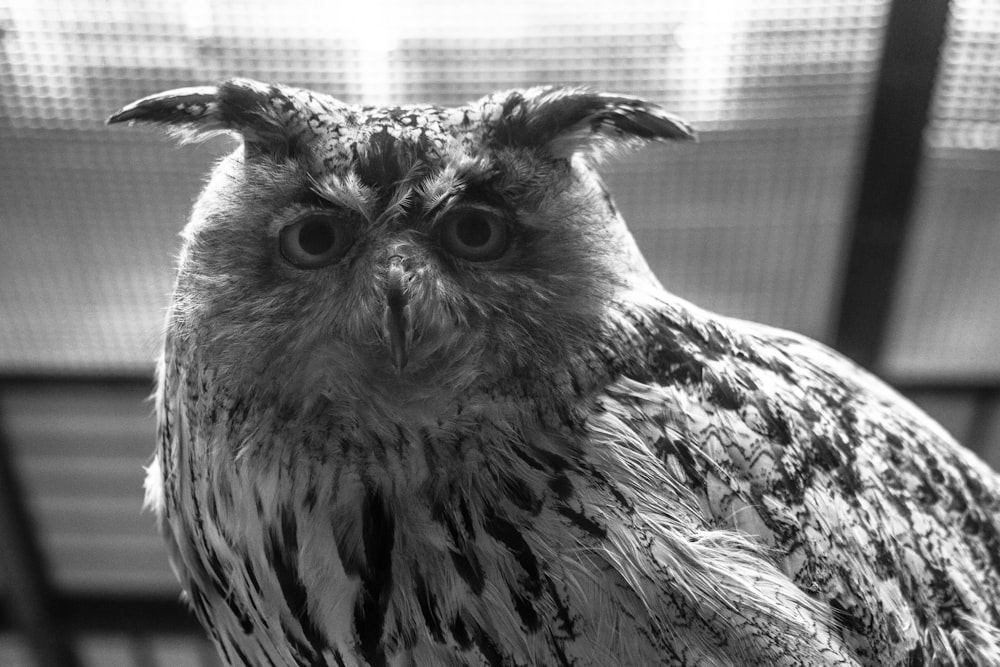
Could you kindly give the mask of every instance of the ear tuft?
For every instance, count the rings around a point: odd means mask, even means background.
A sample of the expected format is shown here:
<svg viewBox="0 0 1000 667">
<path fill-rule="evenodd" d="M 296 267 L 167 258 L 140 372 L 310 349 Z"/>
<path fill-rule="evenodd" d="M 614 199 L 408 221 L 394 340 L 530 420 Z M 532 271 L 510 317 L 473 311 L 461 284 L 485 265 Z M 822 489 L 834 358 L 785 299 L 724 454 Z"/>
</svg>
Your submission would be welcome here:
<svg viewBox="0 0 1000 667">
<path fill-rule="evenodd" d="M 141 122 L 162 125 L 183 141 L 199 141 L 226 131 L 240 133 L 247 143 L 259 147 L 276 147 L 287 143 L 287 129 L 279 112 L 295 105 L 284 89 L 247 79 L 232 79 L 219 85 L 176 89 L 149 96 L 127 105 L 107 119 L 108 124 Z"/>
<path fill-rule="evenodd" d="M 176 89 L 148 96 L 129 104 L 107 118 L 107 124 L 135 121 L 169 124 L 187 122 L 198 122 L 214 112 L 217 88 L 213 86 L 203 86 Z"/>
<path fill-rule="evenodd" d="M 583 152 L 595 157 L 607 152 L 653 140 L 693 140 L 697 137 L 690 125 L 682 119 L 641 98 L 594 92 L 583 88 L 549 87 L 509 93 L 505 99 L 492 101 L 501 105 L 493 137 L 499 144 L 544 148 L 555 157 L 566 157 Z"/>
</svg>

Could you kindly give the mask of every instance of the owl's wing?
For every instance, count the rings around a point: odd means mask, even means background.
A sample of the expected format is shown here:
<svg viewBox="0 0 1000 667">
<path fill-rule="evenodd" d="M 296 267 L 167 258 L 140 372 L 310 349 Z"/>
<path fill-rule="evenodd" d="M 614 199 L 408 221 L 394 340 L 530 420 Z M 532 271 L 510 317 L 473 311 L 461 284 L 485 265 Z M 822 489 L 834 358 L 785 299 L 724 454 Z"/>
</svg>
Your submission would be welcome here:
<svg viewBox="0 0 1000 667">
<path fill-rule="evenodd" d="M 1000 478 L 913 405 L 871 375 L 817 342 L 783 331 L 714 316 L 682 302 L 670 300 L 650 308 L 626 309 L 626 318 L 643 351 L 641 365 L 628 370 L 617 388 L 631 400 L 639 429 L 670 475 L 692 490 L 705 517 L 717 527 L 742 531 L 773 548 L 784 572 L 804 591 L 830 605 L 844 629 L 845 640 L 863 661 L 878 664 L 908 664 L 907 659 L 922 657 L 935 664 L 1000 664 Z"/>
</svg>

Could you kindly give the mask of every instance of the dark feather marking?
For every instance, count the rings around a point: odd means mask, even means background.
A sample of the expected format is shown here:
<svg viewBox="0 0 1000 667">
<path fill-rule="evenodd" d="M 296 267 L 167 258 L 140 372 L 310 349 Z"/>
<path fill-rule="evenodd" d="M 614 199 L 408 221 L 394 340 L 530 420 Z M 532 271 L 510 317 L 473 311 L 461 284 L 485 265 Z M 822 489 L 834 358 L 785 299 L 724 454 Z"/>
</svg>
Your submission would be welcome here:
<svg viewBox="0 0 1000 667">
<path fill-rule="evenodd" d="M 541 462 L 530 456 L 519 447 L 512 448 L 513 453 L 532 469 L 540 471 L 546 471 L 546 469 Z"/>
<path fill-rule="evenodd" d="M 253 568 L 251 561 L 246 561 L 246 574 L 245 579 L 253 591 L 259 596 L 261 595 L 261 589 Z"/>
<path fill-rule="evenodd" d="M 431 147 L 425 137 L 418 138 L 417 142 L 399 141 L 385 130 L 372 134 L 367 143 L 355 146 L 355 170 L 361 182 L 377 192 L 380 206 L 385 206 L 391 199 L 393 190 L 427 172 L 421 168 Z"/>
<path fill-rule="evenodd" d="M 505 519 L 496 515 L 492 509 L 488 509 L 484 526 L 488 534 L 505 546 L 515 558 L 527 576 L 526 589 L 535 597 L 540 593 L 541 585 L 539 565 L 527 542 L 516 526 Z"/>
<path fill-rule="evenodd" d="M 235 81 L 226 81 L 218 87 L 218 115 L 228 126 L 242 130 L 246 128 L 251 129 L 256 139 L 249 145 L 256 150 L 266 152 L 276 157 L 292 154 L 297 154 L 300 150 L 302 141 L 288 133 L 268 107 L 280 105 L 285 112 L 294 109 L 296 105 L 277 86 L 269 86 L 265 93 Z"/>
<path fill-rule="evenodd" d="M 582 467 L 588 477 L 599 485 L 603 489 L 610 493 L 621 509 L 630 515 L 634 513 L 634 506 L 631 500 L 626 497 L 615 482 L 614 482 L 598 468 L 591 464 L 583 464 Z"/>
<path fill-rule="evenodd" d="M 912 649 L 908 654 L 907 661 L 907 667 L 925 667 L 926 663 L 925 652 L 925 647 L 923 642 L 918 642 L 917 646 Z"/>
<path fill-rule="evenodd" d="M 288 646 L 297 667 L 325 667 L 326 664 L 321 655 L 315 653 L 310 646 L 299 641 L 295 635 L 293 630 L 282 623 L 281 628 L 284 638 Z"/>
<path fill-rule="evenodd" d="M 203 540 L 203 552 L 212 575 L 212 581 L 217 591 L 221 596 L 225 596 L 225 590 L 223 584 L 228 579 L 221 563 L 215 550 L 209 547 L 207 540 Z"/>
<path fill-rule="evenodd" d="M 625 496 L 615 483 L 607 483 L 607 488 L 618 504 L 620 508 L 630 515 L 634 514 L 635 510 L 633 502 Z"/>
<path fill-rule="evenodd" d="M 813 435 L 810 445 L 807 450 L 811 456 L 813 465 L 820 470 L 827 472 L 831 472 L 837 470 L 844 465 L 844 458 L 841 451 L 834 444 L 829 437 L 823 434 L 818 433 Z"/>
<path fill-rule="evenodd" d="M 556 512 L 562 516 L 570 520 L 571 523 L 593 537 L 602 540 L 606 538 L 607 534 L 606 528 L 593 519 L 579 511 L 571 508 L 564 504 L 560 504 L 555 507 Z"/>
<path fill-rule="evenodd" d="M 458 495 L 453 504 L 457 506 L 462 523 L 461 529 L 455 521 L 455 517 L 448 504 L 441 502 L 436 502 L 432 505 L 431 514 L 433 519 L 444 526 L 455 545 L 461 547 L 468 541 L 474 541 L 476 535 L 475 524 L 464 496 Z"/>
<path fill-rule="evenodd" d="M 548 635 L 548 642 L 554 653 L 558 662 L 556 663 L 560 667 L 571 667 L 576 664 L 574 659 L 573 661 L 566 655 L 563 640 L 549 632 Z"/>
<path fill-rule="evenodd" d="M 382 639 L 386 614 L 392 586 L 392 556 L 395 534 L 394 518 L 387 511 L 382 498 L 374 488 L 368 488 L 362 507 L 362 535 L 365 557 L 364 569 L 361 576 L 362 588 L 355 606 L 355 627 L 362 655 L 371 667 L 383 667 L 387 664 Z"/>
<path fill-rule="evenodd" d="M 238 621 L 242 631 L 249 636 L 254 630 L 254 626 L 248 614 L 237 602 L 232 592 L 227 591 L 224 583 L 227 579 L 217 554 L 214 550 L 209 547 L 207 540 L 203 534 L 203 550 L 212 574 L 210 579 L 216 593 L 223 601 Z"/>
<path fill-rule="evenodd" d="M 248 588 L 253 588 L 257 593 L 257 597 L 249 596 L 247 601 L 249 604 L 256 618 L 264 618 L 264 614 L 259 603 L 263 599 L 258 584 L 251 585 L 248 580 L 248 576 L 244 574 L 243 579 Z M 251 562 L 248 559 L 244 558 L 244 566 L 247 573 L 252 575 L 251 570 L 253 566 Z M 265 627 L 266 625 L 266 621 L 264 621 Z"/>
<path fill-rule="evenodd" d="M 457 502 L 459 510 L 468 539 L 475 540 L 476 532 L 474 522 L 465 497 L 460 495 Z"/>
<path fill-rule="evenodd" d="M 421 613 L 428 628 L 432 636 L 436 642 L 441 643 L 445 642 L 443 631 L 437 611 L 437 602 L 433 595 L 428 590 L 422 576 L 418 573 L 414 574 L 415 582 L 415 593 Z"/>
<path fill-rule="evenodd" d="M 462 199 L 485 203 L 505 211 L 512 216 L 516 215 L 510 209 L 511 205 L 507 197 L 511 195 L 510 191 L 501 193 L 498 189 L 498 182 L 504 174 L 499 170 L 473 174 L 466 170 L 462 190 Z"/>
<path fill-rule="evenodd" d="M 431 517 L 445 528 L 451 538 L 453 543 L 460 546 L 465 540 L 464 534 L 460 532 L 452 514 L 447 504 L 441 501 L 437 501 L 432 504 L 431 511 Z"/>
<path fill-rule="evenodd" d="M 776 442 L 782 446 L 788 446 L 792 441 L 792 435 L 787 419 L 777 408 L 766 401 L 758 401 L 757 406 L 762 418 L 767 426 L 768 430 L 767 435 Z"/>
<path fill-rule="evenodd" d="M 380 192 L 380 202 L 388 197 L 388 192 L 394 185 L 400 181 L 405 171 L 401 164 L 402 153 L 394 150 L 396 139 L 384 130 L 371 136 L 367 144 L 355 145 L 355 170 L 360 180 L 363 184 Z"/>
<path fill-rule="evenodd" d="M 673 455 L 690 484 L 697 488 L 705 487 L 705 476 L 684 440 L 676 440 L 665 435 L 659 437 L 653 445 L 657 457 L 662 461 L 666 461 L 668 456 Z"/>
<path fill-rule="evenodd" d="M 537 449 L 536 453 L 541 460 L 548 466 L 551 472 L 570 470 L 576 468 L 566 458 L 558 454 L 541 449 Z"/>
<path fill-rule="evenodd" d="M 548 487 L 555 493 L 557 498 L 561 500 L 565 500 L 572 496 L 574 489 L 573 484 L 565 472 L 560 471 L 550 478 L 548 482 Z"/>
<path fill-rule="evenodd" d="M 219 596 L 225 598 L 226 594 L 223 584 L 228 578 L 216 553 L 208 541 L 201 504 L 197 493 L 191 493 L 192 511 L 194 519 L 194 531 L 200 543 L 200 552 L 204 554 L 203 565 L 207 565 L 209 570 L 206 574 L 213 584 L 215 589 Z M 189 481 L 192 489 L 196 489 L 198 484 L 195 465 L 189 465 Z M 238 617 L 243 614 L 234 611 Z"/>
<path fill-rule="evenodd" d="M 467 650 L 471 648 L 472 642 L 464 622 L 460 616 L 456 616 L 449 626 L 452 635 L 459 647 L 463 650 Z"/>
<path fill-rule="evenodd" d="M 575 622 L 565 601 L 561 598 L 554 582 L 550 577 L 546 577 L 546 580 L 551 598 L 556 607 L 557 619 L 559 627 L 566 638 L 574 639 L 578 636 L 575 626 Z"/>
<path fill-rule="evenodd" d="M 484 589 L 485 581 L 485 576 L 482 568 L 473 550 L 469 549 L 462 553 L 452 549 L 449 552 L 456 570 L 459 575 L 476 595 L 480 595 Z"/>
<path fill-rule="evenodd" d="M 519 91 L 513 91 L 502 103 L 500 116 L 493 130 L 493 138 L 499 145 L 506 145 L 514 143 L 514 138 L 520 130 L 523 124 L 520 112 L 516 117 L 514 111 L 523 112 L 524 97 Z"/>
<path fill-rule="evenodd" d="M 239 643 L 234 640 L 231 640 L 231 644 L 233 649 L 241 660 L 241 665 L 249 665 L 253 664 L 248 658 L 241 648 Z"/>
<path fill-rule="evenodd" d="M 216 646 L 221 653 L 225 664 L 232 664 L 232 659 L 228 649 L 217 632 L 213 628 L 211 632 Z"/>
<path fill-rule="evenodd" d="M 737 410 L 742 407 L 746 401 L 746 397 L 731 379 L 724 376 L 713 377 L 712 389 L 710 393 L 709 400 L 715 404 L 725 409 L 732 410 Z"/>
<path fill-rule="evenodd" d="M 531 601 L 512 589 L 511 595 L 514 607 L 527 631 L 533 633 L 537 631 L 541 625 L 539 616 Z"/>
<path fill-rule="evenodd" d="M 703 381 L 705 366 L 701 360 L 689 357 L 669 368 L 666 374 L 666 378 L 667 384 L 682 384 L 687 385 L 694 384 L 698 384 Z"/>
<path fill-rule="evenodd" d="M 859 491 L 863 488 L 864 484 L 855 466 L 853 451 L 844 451 L 847 463 L 839 468 L 839 473 L 836 477 L 838 484 L 844 492 L 846 501 L 857 504 L 856 497 Z M 856 443 L 862 440 L 855 435 L 849 435 L 848 438 L 853 438 Z M 844 439 L 842 436 L 841 440 L 843 443 Z"/>
<path fill-rule="evenodd" d="M 216 626 L 212 623 L 208 605 L 204 594 L 201 588 L 191 581 L 188 585 L 187 598 L 196 615 L 222 654 L 226 664 L 231 664 L 231 658 L 228 651 Z"/>
<path fill-rule="evenodd" d="M 285 628 L 286 638 L 305 660 L 299 664 L 308 665 L 322 665 L 321 653 L 329 645 L 317 629 L 309 613 L 308 602 L 308 593 L 298 573 L 297 561 L 299 548 L 297 540 L 297 529 L 294 516 L 286 511 L 280 513 L 280 534 L 275 526 L 271 528 L 268 541 L 265 546 L 265 553 L 279 584 L 282 594 L 289 609 L 301 627 L 308 644 L 304 646 Z"/>
<path fill-rule="evenodd" d="M 336 539 L 338 555 L 345 573 L 350 577 L 361 577 L 365 568 L 364 559 L 364 555 L 357 550 L 348 547 L 347 540 Z M 334 535 L 338 535 L 335 529 Z"/>
<path fill-rule="evenodd" d="M 509 118 L 518 107 L 522 105 L 524 101 L 524 97 L 522 93 L 518 91 L 513 91 L 504 101 L 502 106 L 501 117 L 504 118 Z"/>
<path fill-rule="evenodd" d="M 199 586 L 193 582 L 188 583 L 187 599 L 197 615 L 208 618 L 208 606 L 203 592 Z"/>
<path fill-rule="evenodd" d="M 317 490 L 315 486 L 311 484 L 307 490 L 303 500 L 307 512 L 311 513 L 315 508 L 317 500 Z"/>
<path fill-rule="evenodd" d="M 450 538 L 454 547 L 448 551 L 457 572 L 475 594 L 481 594 L 485 583 L 485 576 L 481 565 L 469 542 L 475 541 L 475 530 L 472 518 L 465 500 L 461 496 L 457 502 L 465 533 L 460 530 L 452 513 L 444 503 L 438 502 L 433 505 L 431 513 L 433 519 L 444 527 Z"/>
<path fill-rule="evenodd" d="M 507 496 L 521 509 L 535 517 L 540 511 L 542 507 L 542 501 L 523 480 L 516 478 L 509 478 L 505 480 Z"/>
<path fill-rule="evenodd" d="M 828 603 L 834 612 L 834 617 L 841 626 L 863 635 L 865 634 L 866 626 L 865 622 L 852 613 L 836 598 L 831 598 Z"/>
<path fill-rule="evenodd" d="M 207 499 L 207 513 L 208 517 L 213 524 L 218 525 L 219 523 L 219 515 L 216 494 L 210 493 Z"/>
<path fill-rule="evenodd" d="M 490 667 L 505 667 L 505 661 L 503 655 L 497 645 L 493 640 L 482 628 L 477 625 L 473 625 L 473 640 L 476 645 Z"/>
</svg>

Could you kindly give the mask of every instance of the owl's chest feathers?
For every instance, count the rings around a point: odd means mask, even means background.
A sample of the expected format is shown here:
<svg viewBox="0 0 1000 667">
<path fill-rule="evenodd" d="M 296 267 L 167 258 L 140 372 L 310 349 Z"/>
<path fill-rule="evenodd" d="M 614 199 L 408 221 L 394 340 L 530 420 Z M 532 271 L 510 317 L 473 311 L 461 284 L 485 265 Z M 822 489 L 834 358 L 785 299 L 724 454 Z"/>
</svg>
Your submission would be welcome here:
<svg viewBox="0 0 1000 667">
<path fill-rule="evenodd" d="M 606 654 L 630 640 L 616 627 L 618 613 L 647 618 L 645 582 L 630 580 L 623 561 L 642 561 L 643 549 L 617 527 L 634 519 L 634 508 L 619 488 L 614 471 L 587 453 L 589 434 L 573 403 L 485 414 L 472 399 L 448 421 L 421 428 L 399 423 L 368 430 L 331 425 L 315 426 L 299 447 L 290 447 L 288 432 L 271 437 L 272 451 L 245 449 L 238 459 L 212 458 L 201 512 L 218 559 L 232 568 L 224 576 L 258 583 L 242 590 L 250 599 L 226 602 L 225 615 L 235 607 L 263 610 L 274 646 L 286 645 L 305 656 L 334 650 L 349 665 L 352 655 L 372 665 L 393 664 L 391 656 L 419 656 L 418 664 L 440 664 L 446 655 L 509 655 L 520 664 L 534 664 L 535 658 L 569 650 Z M 498 406 L 496 395 L 480 403 Z"/>
<path fill-rule="evenodd" d="M 580 383 L 566 378 L 561 397 L 506 390 L 479 397 L 472 395 L 435 421 L 345 419 L 318 402 L 291 416 L 264 415 L 256 422 L 235 423 L 250 412 L 229 405 L 214 412 L 181 407 L 179 414 L 201 415 L 194 424 L 178 418 L 172 428 L 189 434 L 184 447 L 164 449 L 167 522 L 178 543 L 176 558 L 205 626 L 219 628 L 219 642 L 253 652 L 252 664 L 441 665 L 531 665 L 725 664 L 725 637 L 760 652 L 758 664 L 785 664 L 778 657 L 812 636 L 824 647 L 830 639 L 823 625 L 812 621 L 813 608 L 745 539 L 709 533 L 688 492 L 657 459 L 637 407 L 644 385 L 624 380 L 596 392 L 580 391 Z M 754 639 L 769 624 L 783 629 L 780 638 Z"/>
</svg>

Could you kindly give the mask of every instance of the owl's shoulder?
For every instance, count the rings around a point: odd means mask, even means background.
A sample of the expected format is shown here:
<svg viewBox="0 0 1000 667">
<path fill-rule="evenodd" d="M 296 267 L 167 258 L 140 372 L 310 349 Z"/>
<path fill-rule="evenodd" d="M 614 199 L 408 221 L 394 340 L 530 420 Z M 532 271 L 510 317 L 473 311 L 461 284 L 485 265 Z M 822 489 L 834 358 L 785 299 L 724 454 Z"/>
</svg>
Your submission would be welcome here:
<svg viewBox="0 0 1000 667">
<path fill-rule="evenodd" d="M 971 619 L 1000 617 L 1000 478 L 913 405 L 875 377 L 816 341 L 773 328 L 714 315 L 671 296 L 635 299 L 623 307 L 619 335 L 630 341 L 631 357 L 606 395 L 623 407 L 669 476 L 691 489 L 704 517 L 713 525 L 750 534 L 779 553 L 782 568 L 803 589 L 826 601 L 836 612 L 855 651 L 891 664 L 913 651 L 931 657 L 953 650 L 977 660 L 1000 657 L 1000 639 Z M 951 639 L 931 630 L 936 627 L 949 628 Z"/>
</svg>

